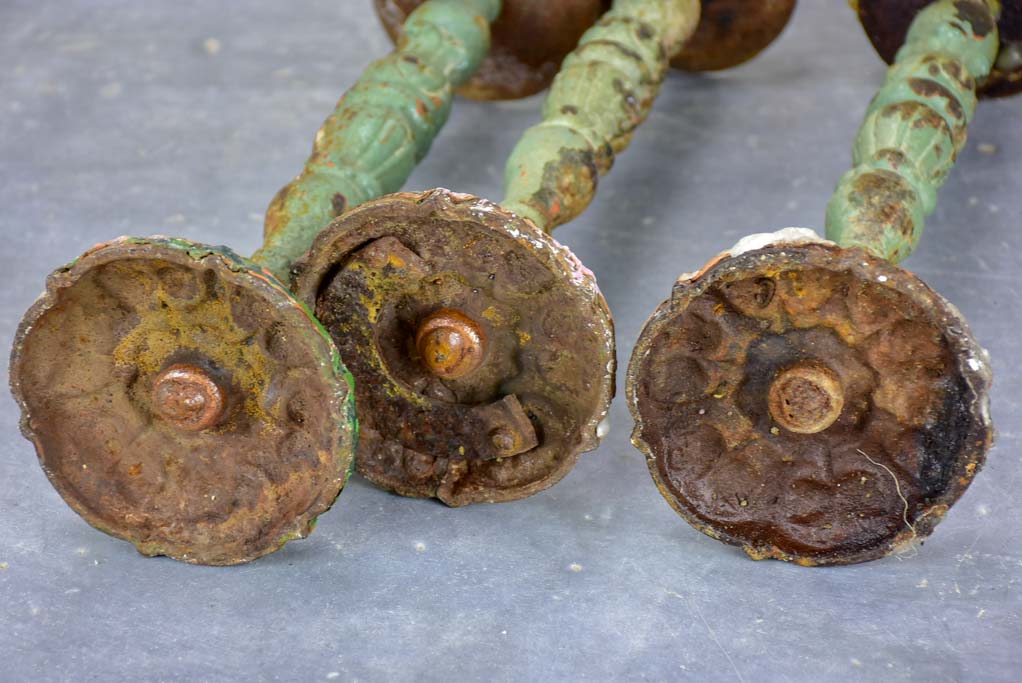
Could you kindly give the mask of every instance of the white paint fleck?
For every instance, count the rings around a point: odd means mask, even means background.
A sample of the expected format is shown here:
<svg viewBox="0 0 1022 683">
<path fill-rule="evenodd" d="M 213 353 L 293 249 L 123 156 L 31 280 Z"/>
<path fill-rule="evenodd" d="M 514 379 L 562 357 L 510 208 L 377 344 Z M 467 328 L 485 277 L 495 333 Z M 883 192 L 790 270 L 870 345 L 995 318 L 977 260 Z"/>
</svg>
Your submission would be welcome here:
<svg viewBox="0 0 1022 683">
<path fill-rule="evenodd" d="M 420 553 L 427 551 L 426 550 L 426 544 L 420 541 L 415 544 L 415 550 Z"/>
<path fill-rule="evenodd" d="M 877 280 L 882 283 L 888 281 L 888 277 L 884 275 L 879 275 L 881 276 L 878 276 Z"/>
<path fill-rule="evenodd" d="M 594 518 L 593 515 L 589 514 L 585 514 L 583 518 L 587 521 L 593 521 Z"/>
<path fill-rule="evenodd" d="M 982 365 L 980 361 L 973 357 L 970 357 L 967 362 L 970 368 L 974 371 L 978 371 L 981 369 Z"/>
<path fill-rule="evenodd" d="M 863 665 L 861 661 L 859 659 L 855 658 L 851 658 L 850 663 L 855 667 L 860 667 L 860 669 Z"/>
<path fill-rule="evenodd" d="M 976 616 L 977 620 L 978 619 L 982 618 L 986 611 L 985 608 L 981 608 L 978 612 Z"/>
<path fill-rule="evenodd" d="M 927 578 L 922 578 L 916 585 L 917 588 L 927 588 L 929 584 Z"/>
<path fill-rule="evenodd" d="M 583 570 L 583 566 L 577 563 L 573 563 L 569 565 L 569 570 L 573 572 L 580 572 Z"/>
<path fill-rule="evenodd" d="M 744 253 L 764 248 L 768 246 L 786 244 L 799 244 L 810 243 L 833 244 L 819 236 L 816 232 L 809 228 L 789 227 L 770 233 L 759 233 L 751 234 L 743 238 L 727 252 L 733 257 L 738 256 Z"/>
<path fill-rule="evenodd" d="M 0 562 L 0 571 L 4 571 L 8 570 L 10 566 L 8 562 Z"/>
</svg>

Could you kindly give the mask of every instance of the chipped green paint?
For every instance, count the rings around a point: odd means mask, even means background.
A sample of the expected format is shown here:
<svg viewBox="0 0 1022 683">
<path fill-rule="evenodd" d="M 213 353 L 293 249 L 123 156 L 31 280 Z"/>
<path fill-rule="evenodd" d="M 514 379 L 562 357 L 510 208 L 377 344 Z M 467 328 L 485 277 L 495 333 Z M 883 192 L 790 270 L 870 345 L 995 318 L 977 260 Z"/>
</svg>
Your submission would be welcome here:
<svg viewBox="0 0 1022 683">
<path fill-rule="evenodd" d="M 914 250 L 923 231 L 924 217 L 935 209 L 938 193 L 965 142 L 966 130 L 976 108 L 976 81 L 988 75 L 996 57 L 999 43 L 996 25 L 999 3 L 989 0 L 938 0 L 917 15 L 884 83 L 871 103 L 853 147 L 853 168 L 842 177 L 827 207 L 827 237 L 845 247 L 858 246 L 893 262 L 900 262 Z"/>
<path fill-rule="evenodd" d="M 547 232 L 581 214 L 593 198 L 600 175 L 611 169 L 615 155 L 626 148 L 635 129 L 648 115 L 669 66 L 669 60 L 695 31 L 701 11 L 698 0 L 616 0 L 611 10 L 581 38 L 578 48 L 566 58 L 543 105 L 543 121 L 526 131 L 507 162 L 505 173 L 506 196 L 501 206 L 528 219 Z"/>
<path fill-rule="evenodd" d="M 301 174 L 277 194 L 267 211 L 264 246 L 252 257 L 286 282 L 291 263 L 310 247 L 318 232 L 338 214 L 370 199 L 398 190 L 416 165 L 422 159 L 449 115 L 453 89 L 467 80 L 478 67 L 490 47 L 490 24 L 501 11 L 501 0 L 429 0 L 409 16 L 404 25 L 404 35 L 393 53 L 369 66 L 356 83 L 343 97 L 317 134 L 313 151 Z"/>
</svg>

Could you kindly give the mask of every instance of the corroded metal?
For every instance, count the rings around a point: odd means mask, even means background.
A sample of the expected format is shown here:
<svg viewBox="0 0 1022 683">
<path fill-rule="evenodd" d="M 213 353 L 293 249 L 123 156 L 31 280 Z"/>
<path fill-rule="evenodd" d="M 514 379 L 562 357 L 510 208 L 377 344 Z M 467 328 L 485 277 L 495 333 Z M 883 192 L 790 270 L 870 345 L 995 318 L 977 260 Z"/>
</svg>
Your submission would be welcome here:
<svg viewBox="0 0 1022 683">
<path fill-rule="evenodd" d="M 579 38 L 610 6 L 610 0 L 506 0 L 500 15 L 493 24 L 493 46 L 475 75 L 459 89 L 459 93 L 470 98 L 488 100 L 522 98 L 536 93 L 547 87 L 554 77 L 564 57 L 574 49 Z M 423 4 L 424 0 L 373 0 L 377 13 L 391 38 L 397 42 L 402 34 L 402 26 L 409 13 Z"/>
<path fill-rule="evenodd" d="M 486 351 L 486 337 L 479 324 L 457 309 L 441 308 L 425 317 L 419 324 L 415 336 L 415 345 L 424 366 L 435 375 L 447 379 L 459 379 L 475 371 L 482 364 Z"/>
<path fill-rule="evenodd" d="M 926 537 L 979 471 L 992 438 L 987 395 L 990 380 L 988 360 L 957 310 L 913 275 L 863 251 L 778 235 L 748 250 L 724 254 L 694 276 L 683 276 L 643 329 L 628 370 L 628 400 L 637 424 L 632 440 L 646 454 L 650 472 L 665 498 L 694 527 L 719 540 L 741 546 L 751 557 L 793 560 L 806 565 L 842 564 L 865 561 L 904 550 Z M 804 434 L 776 416 L 769 391 L 795 367 L 822 367 L 833 378 L 826 392 L 839 388 L 840 415 L 824 429 Z"/>
<path fill-rule="evenodd" d="M 525 221 L 484 200 L 437 190 L 421 194 L 395 194 L 367 203 L 334 222 L 297 266 L 296 293 L 312 304 L 355 375 L 360 418 L 359 471 L 376 484 L 408 496 L 435 496 L 450 505 L 511 500 L 528 496 L 557 482 L 572 468 L 580 453 L 598 445 L 597 428 L 612 394 L 613 347 L 610 315 L 591 275 L 563 247 Z M 438 312 L 455 308 L 478 325 L 486 341 L 483 362 L 470 373 L 454 376 L 438 374 L 419 355 L 416 332 Z"/>
<path fill-rule="evenodd" d="M 296 264 L 294 290 L 325 324 L 356 377 L 361 430 L 358 470 L 374 483 L 404 495 L 436 497 L 449 505 L 516 500 L 547 488 L 565 476 L 583 452 L 595 448 L 613 392 L 615 357 L 612 320 L 591 272 L 547 233 L 583 210 L 594 193 L 598 176 L 606 171 L 651 107 L 673 54 L 698 23 L 698 0 L 619 0 L 582 38 L 555 80 L 543 110 L 543 122 L 527 131 L 506 164 L 506 199 L 501 205 L 444 190 L 384 197 L 347 213 L 322 232 L 311 250 Z M 450 311 L 458 311 L 460 338 L 472 338 L 469 322 L 480 327 L 476 355 L 453 376 L 444 372 L 448 354 L 440 361 L 424 356 L 422 330 L 434 319 L 452 318 Z"/>
<path fill-rule="evenodd" d="M 317 516 L 329 509 L 348 476 L 354 443 L 354 414 L 349 379 L 329 338 L 308 312 L 275 278 L 227 250 L 173 240 L 125 238 L 98 246 L 49 277 L 45 293 L 25 315 L 16 335 L 11 364 L 11 388 L 22 410 L 22 432 L 34 443 L 44 472 L 69 505 L 94 527 L 135 544 L 141 553 L 205 564 L 232 564 L 257 558 L 311 532 Z M 191 390 L 192 398 L 176 405 L 161 390 L 176 378 L 176 391 Z M 195 389 L 207 403 L 196 407 Z"/>
<path fill-rule="evenodd" d="M 990 73 L 978 80 L 978 95 L 989 97 L 1009 96 L 1022 92 L 1022 0 L 1001 0 L 997 27 L 999 35 L 998 56 Z M 911 23 L 919 12 L 930 4 L 933 0 L 850 0 L 867 35 L 880 56 L 888 63 L 892 63 L 898 51 L 904 43 Z M 979 4 L 973 0 L 960 2 L 963 12 L 971 12 L 974 5 Z"/>
<path fill-rule="evenodd" d="M 26 315 L 16 337 L 11 364 L 11 388 L 23 410 L 22 427 L 55 487 L 73 508 L 95 527 L 133 543 L 142 553 L 207 564 L 232 564 L 252 560 L 310 532 L 317 516 L 331 507 L 352 469 L 356 426 L 352 381 L 329 337 L 309 310 L 277 280 L 335 213 L 399 186 L 426 151 L 448 115 L 454 85 L 467 79 L 489 48 L 489 22 L 499 12 L 500 0 L 437 1 L 425 4 L 409 18 L 405 39 L 392 55 L 371 65 L 322 127 L 303 173 L 280 192 L 267 211 L 265 244 L 250 261 L 224 248 L 165 238 L 126 238 L 99 246 L 49 277 L 46 293 Z"/>
<path fill-rule="evenodd" d="M 949 172 L 975 106 L 974 84 L 990 67 L 997 42 L 991 6 L 975 0 L 939 0 L 917 15 L 905 44 L 870 108 L 855 144 L 855 168 L 841 179 L 827 210 L 828 242 L 800 228 L 749 237 L 693 275 L 683 276 L 645 326 L 630 361 L 626 392 L 636 423 L 632 442 L 645 453 L 651 473 L 666 500 L 692 525 L 716 539 L 740 546 L 755 559 L 776 558 L 808 565 L 843 564 L 875 559 L 916 545 L 930 533 L 982 466 L 993 435 L 988 409 L 989 363 L 959 312 L 912 274 L 893 265 L 916 247 L 923 215 L 934 208 L 937 190 Z"/>
<path fill-rule="evenodd" d="M 841 414 L 844 407 L 844 397 L 845 389 L 839 376 L 825 363 L 818 361 L 809 362 L 801 360 L 791 366 L 777 371 L 767 393 L 767 405 L 772 419 L 788 431 L 803 434 L 814 434 L 829 428 Z"/>
<path fill-rule="evenodd" d="M 731 68 L 754 58 L 777 38 L 787 25 L 796 5 L 796 0 L 702 0 L 702 9 L 699 25 L 695 33 L 670 63 L 673 67 L 689 71 L 710 71 Z"/>
<path fill-rule="evenodd" d="M 217 426 L 223 416 L 226 401 L 224 389 L 214 374 L 195 364 L 177 363 L 166 368 L 154 378 L 151 399 L 153 412 L 166 422 L 179 429 L 190 431 L 200 431 Z"/>
</svg>

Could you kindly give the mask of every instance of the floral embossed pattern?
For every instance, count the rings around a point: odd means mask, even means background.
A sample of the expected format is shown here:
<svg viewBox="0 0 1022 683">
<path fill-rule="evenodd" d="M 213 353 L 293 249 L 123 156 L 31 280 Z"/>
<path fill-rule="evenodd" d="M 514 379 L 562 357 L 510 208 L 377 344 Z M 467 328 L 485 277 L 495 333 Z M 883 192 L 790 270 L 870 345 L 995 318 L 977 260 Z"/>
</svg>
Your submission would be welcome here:
<svg viewBox="0 0 1022 683">
<path fill-rule="evenodd" d="M 981 464 L 991 436 L 986 410 L 987 361 L 955 310 L 916 278 L 863 252 L 819 245 L 774 246 L 721 260 L 692 280 L 678 282 L 674 295 L 648 322 L 629 371 L 629 398 L 638 423 L 633 439 L 648 454 L 651 473 L 667 499 L 690 522 L 713 537 L 743 546 L 753 557 L 775 557 L 813 564 L 849 563 L 875 558 L 927 534 L 964 489 Z"/>
<path fill-rule="evenodd" d="M 161 554 L 196 563 L 231 564 L 253 559 L 309 532 L 317 515 L 327 510 L 340 491 L 350 465 L 352 440 L 348 385 L 334 365 L 329 341 L 300 305 L 278 283 L 228 252 L 165 240 L 124 240 L 104 245 L 51 276 L 46 294 L 27 315 L 18 334 L 11 380 L 24 412 L 23 429 L 36 445 L 39 458 L 50 479 L 72 507 L 95 527 L 134 543 L 143 554 Z M 180 428 L 154 405 L 166 388 L 153 392 L 163 371 L 184 368 L 201 376 L 204 388 L 223 402 L 202 429 Z M 180 413 L 184 402 L 204 398 L 185 395 L 173 407 Z"/>
</svg>

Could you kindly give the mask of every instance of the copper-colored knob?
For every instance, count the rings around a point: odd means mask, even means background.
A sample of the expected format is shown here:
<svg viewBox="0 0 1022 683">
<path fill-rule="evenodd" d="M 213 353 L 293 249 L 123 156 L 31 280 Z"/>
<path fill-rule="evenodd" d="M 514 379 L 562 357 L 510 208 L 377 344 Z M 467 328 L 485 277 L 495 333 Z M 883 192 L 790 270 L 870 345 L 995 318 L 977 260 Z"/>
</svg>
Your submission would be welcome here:
<svg viewBox="0 0 1022 683">
<path fill-rule="evenodd" d="M 831 426 L 840 415 L 844 404 L 844 391 L 839 379 L 830 369 L 814 364 L 800 364 L 778 373 L 771 385 L 768 395 L 768 407 L 772 418 L 788 431 L 801 434 L 812 434 L 820 432 Z"/>
<path fill-rule="evenodd" d="M 225 405 L 224 392 L 216 381 L 202 368 L 189 364 L 175 364 L 162 371 L 155 380 L 152 395 L 152 400 L 155 412 L 167 422 L 179 429 L 187 431 L 199 431 L 216 426 L 223 414 Z"/>
<path fill-rule="evenodd" d="M 481 329 L 475 322 L 458 310 L 445 308 L 435 311 L 421 322 L 417 331 L 415 341 L 419 354 L 425 367 L 436 376 L 446 379 L 457 379 L 465 376 L 477 369 L 482 362 L 485 349 L 485 339 Z"/>
</svg>

